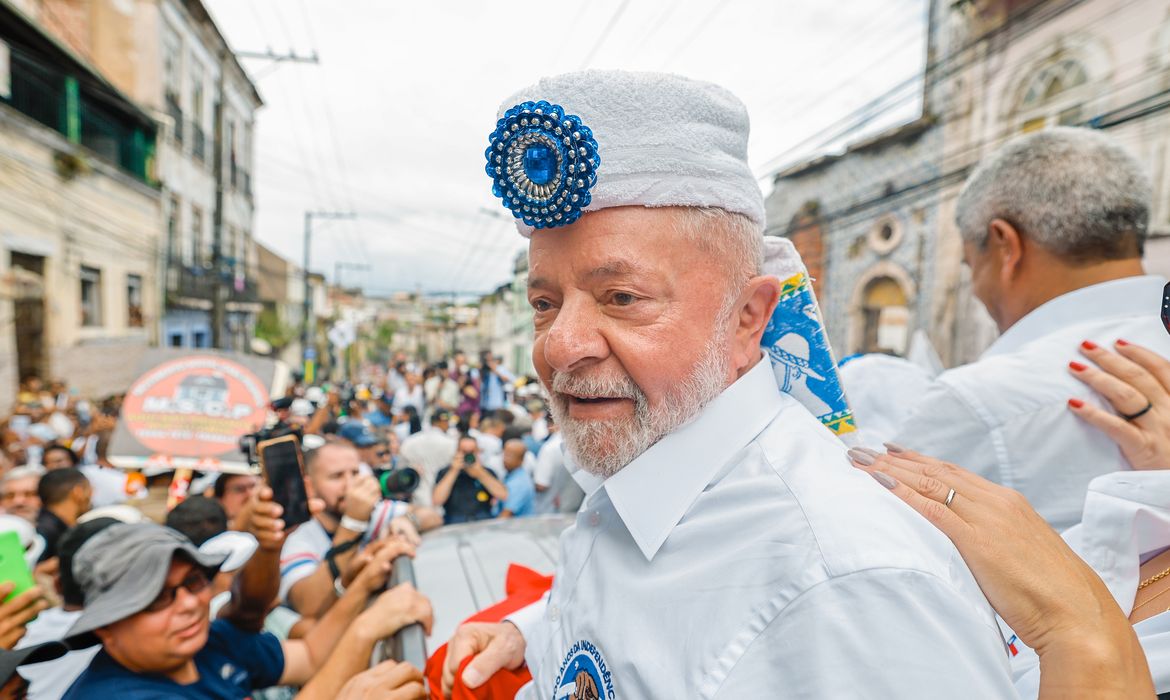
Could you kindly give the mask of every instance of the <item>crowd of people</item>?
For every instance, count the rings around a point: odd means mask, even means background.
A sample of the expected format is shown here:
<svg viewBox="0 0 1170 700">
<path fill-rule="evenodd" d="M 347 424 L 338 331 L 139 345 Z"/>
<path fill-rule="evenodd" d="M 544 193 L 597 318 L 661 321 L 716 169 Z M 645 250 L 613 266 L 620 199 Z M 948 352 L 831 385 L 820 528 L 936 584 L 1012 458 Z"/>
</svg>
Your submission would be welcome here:
<svg viewBox="0 0 1170 700">
<path fill-rule="evenodd" d="M 722 88 L 673 76 L 590 71 L 547 79 L 504 106 L 487 152 L 496 190 L 530 239 L 529 300 L 535 311 L 534 377 L 516 377 L 488 352 L 473 365 L 461 351 L 428 366 L 401 355 L 350 384 L 293 386 L 272 404 L 266 434 L 298 436 L 309 517 L 290 528 L 271 488 L 257 474 L 207 473 L 194 479 L 188 496 L 154 523 L 141 505 L 152 478 L 113 470 L 104 456 L 118 401 L 95 407 L 56 384 L 26 380 L 17 412 L 3 423 L 0 534 L 13 532 L 32 577 L 0 583 L 0 643 L 5 697 L 426 698 L 420 669 L 393 659 L 368 667 L 377 642 L 414 623 L 429 629 L 436 611 L 410 584 L 387 587 L 396 560 L 413 555 L 423 533 L 442 526 L 556 513 L 577 514 L 563 536 L 551 589 L 501 620 L 464 623 L 451 640 L 430 696 L 477 689 L 506 673 L 529 697 L 772 697 L 1139 698 L 1170 691 L 1170 455 L 1170 323 L 1158 317 L 1166 279 L 1145 275 L 1141 262 L 1152 194 L 1140 164 L 1105 136 L 1086 129 L 1056 129 L 1011 140 L 971 172 L 955 212 L 974 292 L 1002 333 L 981 360 L 931 378 L 916 392 L 885 364 L 850 363 L 841 372 L 860 425 L 885 425 L 851 449 L 793 394 L 784 393 L 761 343 L 781 295 L 780 279 L 763 273 L 763 200 L 746 161 L 747 118 L 742 104 Z M 590 210 L 535 211 L 507 192 L 547 195 L 531 180 L 554 165 L 577 168 Z M 692 140 L 684 146 L 633 126 L 644 103 Z M 572 164 L 517 150 L 554 135 L 573 147 Z M 600 177 L 598 149 L 609 148 L 606 162 L 621 178 Z"/>
<path fill-rule="evenodd" d="M 109 397 L 98 406 L 54 382 L 46 389 L 35 376 L 25 379 L 15 411 L 0 425 L 4 449 L 0 459 L 0 532 L 17 532 L 36 581 L 0 606 L 0 649 L 30 650 L 30 661 L 5 686 L 13 695 L 22 684 L 30 698 L 81 697 L 142 687 L 163 695 L 232 696 L 220 683 L 267 698 L 337 696 L 349 680 L 354 689 L 371 685 L 361 674 L 372 644 L 410 622 L 429 622 L 429 602 L 415 591 L 398 588 L 382 593 L 394 558 L 412 553 L 421 532 L 446 524 L 577 511 L 584 494 L 566 471 L 557 428 L 531 378 L 515 378 L 488 352 L 472 367 L 462 352 L 426 367 L 399 355 L 388 367 L 367 366 L 368 382 L 312 386 L 298 381 L 270 404 L 268 435 L 295 434 L 302 447 L 306 490 L 313 505 L 312 519 L 287 533 L 260 473 L 196 473 L 187 497 L 164 514 L 150 503 L 166 491 L 169 474 L 144 474 L 112 467 L 106 456 L 121 397 Z M 387 678 L 397 680 L 404 697 L 415 697 L 419 672 L 395 667 L 370 669 L 383 689 Z M 386 476 L 410 473 L 401 492 L 387 492 Z M 236 672 L 226 678 L 219 670 L 226 663 Z"/>
</svg>

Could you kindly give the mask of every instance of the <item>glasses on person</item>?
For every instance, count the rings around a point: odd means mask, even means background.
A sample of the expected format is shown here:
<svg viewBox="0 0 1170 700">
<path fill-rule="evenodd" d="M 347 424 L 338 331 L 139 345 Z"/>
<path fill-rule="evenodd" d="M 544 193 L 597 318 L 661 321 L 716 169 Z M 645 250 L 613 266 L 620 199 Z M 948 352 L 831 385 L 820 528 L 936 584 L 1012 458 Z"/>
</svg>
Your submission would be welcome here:
<svg viewBox="0 0 1170 700">
<path fill-rule="evenodd" d="M 206 574 L 201 569 L 193 569 L 178 585 L 171 587 L 165 587 L 153 601 L 145 608 L 145 612 L 158 612 L 164 610 L 173 604 L 180 588 L 187 590 L 191 594 L 196 595 L 206 589 L 210 582 Z"/>
</svg>

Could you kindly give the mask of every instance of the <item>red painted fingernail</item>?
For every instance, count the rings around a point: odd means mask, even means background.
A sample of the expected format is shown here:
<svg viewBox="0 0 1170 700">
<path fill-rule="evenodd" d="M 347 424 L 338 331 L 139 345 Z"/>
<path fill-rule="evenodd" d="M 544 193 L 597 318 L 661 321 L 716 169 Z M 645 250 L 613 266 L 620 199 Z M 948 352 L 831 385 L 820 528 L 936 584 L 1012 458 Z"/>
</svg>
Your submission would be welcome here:
<svg viewBox="0 0 1170 700">
<path fill-rule="evenodd" d="M 1127 341 L 1120 338 L 1116 340 L 1116 345 L 1124 347 L 1129 345 L 1131 344 Z"/>
<path fill-rule="evenodd" d="M 1073 370 L 1079 372 L 1086 370 L 1088 367 L 1081 363 L 1074 361 L 1069 361 L 1069 367 Z"/>
<path fill-rule="evenodd" d="M 1068 400 L 1068 405 L 1074 408 L 1078 409 L 1084 407 L 1084 401 L 1079 399 L 1074 398 Z"/>
<path fill-rule="evenodd" d="M 1081 345 L 1085 350 L 1094 350 L 1098 348 L 1096 344 L 1088 340 L 1084 340 Z"/>
</svg>

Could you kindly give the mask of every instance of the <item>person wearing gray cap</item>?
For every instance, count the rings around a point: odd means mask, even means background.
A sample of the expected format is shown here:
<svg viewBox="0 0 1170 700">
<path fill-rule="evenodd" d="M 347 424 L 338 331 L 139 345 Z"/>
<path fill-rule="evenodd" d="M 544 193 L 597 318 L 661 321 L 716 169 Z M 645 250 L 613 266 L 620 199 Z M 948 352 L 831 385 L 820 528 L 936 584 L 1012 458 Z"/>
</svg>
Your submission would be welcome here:
<svg viewBox="0 0 1170 700">
<path fill-rule="evenodd" d="M 211 580 L 224 563 L 227 555 L 203 553 L 177 531 L 150 523 L 112 525 L 91 538 L 77 553 L 72 568 L 85 600 L 84 611 L 67 634 L 66 642 L 75 649 L 101 643 L 102 649 L 64 696 L 67 700 L 95 697 L 134 697 L 247 698 L 254 690 L 277 685 L 304 686 L 319 670 L 323 681 L 306 689 L 309 697 L 332 697 L 357 670 L 351 657 L 364 652 L 367 660 L 374 640 L 390 634 L 406 624 L 419 621 L 429 628 L 429 605 L 412 589 L 397 587 L 383 594 L 322 652 L 302 640 L 280 642 L 268 632 L 252 633 L 240 629 L 229 619 L 209 620 Z M 377 562 L 353 588 L 351 606 L 360 611 L 369 593 L 384 584 L 383 562 Z"/>
</svg>

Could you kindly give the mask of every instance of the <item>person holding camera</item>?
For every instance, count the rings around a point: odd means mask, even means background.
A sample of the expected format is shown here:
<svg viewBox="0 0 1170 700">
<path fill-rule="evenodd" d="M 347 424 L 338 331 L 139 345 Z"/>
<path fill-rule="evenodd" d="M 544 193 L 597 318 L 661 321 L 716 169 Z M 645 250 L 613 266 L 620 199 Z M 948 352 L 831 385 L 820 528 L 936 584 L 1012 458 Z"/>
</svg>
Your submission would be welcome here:
<svg viewBox="0 0 1170 700">
<path fill-rule="evenodd" d="M 289 535 L 281 551 L 280 572 L 280 599 L 305 617 L 319 617 L 342 595 L 354 577 L 352 561 L 361 548 L 369 542 L 388 536 L 400 536 L 415 545 L 419 540 L 419 532 L 439 526 L 442 522 L 437 513 L 430 509 L 412 507 L 404 502 L 384 499 L 381 487 L 374 476 L 362 472 L 357 451 L 350 445 L 343 443 L 330 443 L 305 453 L 305 483 L 308 496 L 324 501 L 324 509 Z"/>
<path fill-rule="evenodd" d="M 432 500 L 435 506 L 444 508 L 444 524 L 451 524 L 490 519 L 492 515 L 492 499 L 502 501 L 507 499 L 508 491 L 499 478 L 482 464 L 475 438 L 464 435 L 459 442 L 457 451 L 449 465 L 438 472 Z"/>
</svg>

